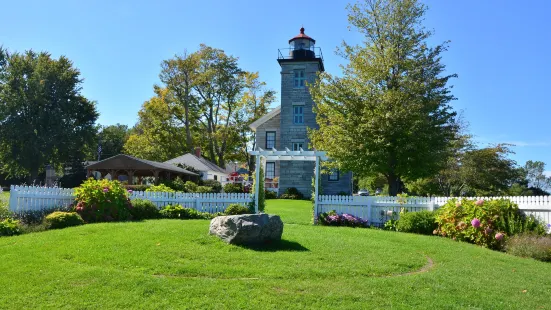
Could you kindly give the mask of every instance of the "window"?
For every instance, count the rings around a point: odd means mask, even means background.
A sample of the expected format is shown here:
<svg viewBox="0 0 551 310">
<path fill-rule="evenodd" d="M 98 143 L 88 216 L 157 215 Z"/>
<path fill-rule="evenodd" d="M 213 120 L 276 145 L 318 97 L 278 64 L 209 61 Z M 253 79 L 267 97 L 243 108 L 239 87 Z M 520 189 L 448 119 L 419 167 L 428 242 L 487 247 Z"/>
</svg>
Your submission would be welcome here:
<svg viewBox="0 0 551 310">
<path fill-rule="evenodd" d="M 338 181 L 339 179 L 339 170 L 337 169 L 332 169 L 329 175 L 329 181 Z"/>
<path fill-rule="evenodd" d="M 293 109 L 293 123 L 296 124 L 302 124 L 304 123 L 304 119 L 303 106 L 294 106 Z"/>
<path fill-rule="evenodd" d="M 292 150 L 295 151 L 299 151 L 301 150 L 299 149 L 303 147 L 303 143 L 293 143 L 292 146 Z"/>
<path fill-rule="evenodd" d="M 269 149 L 275 148 L 276 144 L 276 132 L 270 131 L 268 132 L 266 132 L 266 149 L 271 150 Z"/>
<path fill-rule="evenodd" d="M 214 180 L 218 180 L 218 176 L 216 175 L 214 175 Z"/>
<path fill-rule="evenodd" d="M 305 71 L 303 70 L 294 70 L 294 87 L 297 88 L 303 88 L 305 85 Z"/>
<path fill-rule="evenodd" d="M 272 179 L 274 179 L 275 175 L 275 163 L 273 162 L 267 162 L 266 165 L 266 169 L 265 178 Z"/>
</svg>

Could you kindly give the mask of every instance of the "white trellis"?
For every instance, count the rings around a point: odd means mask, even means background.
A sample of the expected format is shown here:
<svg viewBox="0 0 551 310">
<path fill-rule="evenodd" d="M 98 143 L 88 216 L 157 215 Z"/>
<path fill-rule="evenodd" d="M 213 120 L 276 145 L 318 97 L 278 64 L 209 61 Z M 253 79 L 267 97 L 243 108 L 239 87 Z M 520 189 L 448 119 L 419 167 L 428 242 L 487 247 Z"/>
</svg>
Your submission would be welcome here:
<svg viewBox="0 0 551 310">
<path fill-rule="evenodd" d="M 314 210 L 317 214 L 318 198 L 318 194 L 320 167 L 320 160 L 328 160 L 327 156 L 325 151 L 305 151 L 301 148 L 297 151 L 292 151 L 287 148 L 284 150 L 279 151 L 274 148 L 271 150 L 264 150 L 259 148 L 255 151 L 250 151 L 249 154 L 256 157 L 255 173 L 257 182 L 255 182 L 255 213 L 258 213 L 259 185 L 260 171 L 261 159 L 262 157 L 269 161 L 315 161 L 315 185 Z"/>
</svg>

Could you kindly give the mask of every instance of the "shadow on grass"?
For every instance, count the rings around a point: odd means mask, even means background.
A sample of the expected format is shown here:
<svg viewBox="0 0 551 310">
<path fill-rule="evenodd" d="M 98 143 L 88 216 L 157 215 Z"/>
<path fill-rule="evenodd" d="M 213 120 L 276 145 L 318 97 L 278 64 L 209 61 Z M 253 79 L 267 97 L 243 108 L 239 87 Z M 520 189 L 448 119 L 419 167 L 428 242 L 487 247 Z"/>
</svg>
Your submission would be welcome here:
<svg viewBox="0 0 551 310">
<path fill-rule="evenodd" d="M 310 251 L 309 249 L 303 246 L 297 242 L 285 240 L 281 240 L 279 241 L 274 241 L 262 244 L 248 245 L 237 245 L 240 247 L 256 251 L 263 252 L 276 252 L 280 251 L 297 252 L 303 252 Z"/>
</svg>

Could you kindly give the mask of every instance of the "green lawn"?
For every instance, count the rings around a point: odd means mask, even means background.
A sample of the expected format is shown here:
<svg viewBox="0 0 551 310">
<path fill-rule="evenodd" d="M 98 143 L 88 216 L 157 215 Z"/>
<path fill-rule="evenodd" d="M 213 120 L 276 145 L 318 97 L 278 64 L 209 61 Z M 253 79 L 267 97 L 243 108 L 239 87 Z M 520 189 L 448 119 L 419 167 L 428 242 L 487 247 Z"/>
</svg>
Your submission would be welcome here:
<svg viewBox="0 0 551 310">
<path fill-rule="evenodd" d="M 129 308 L 160 309 L 200 308 L 231 309 L 302 309 L 306 308 L 345 309 L 551 309 L 551 264 L 524 259 L 437 237 L 421 236 L 370 229 L 310 226 L 311 203 L 306 201 L 268 201 L 267 212 L 280 214 L 286 223 L 282 243 L 263 250 L 226 245 L 215 237 L 207 235 L 209 222 L 204 220 L 160 220 L 131 223 L 97 224 L 12 237 L 0 238 L 0 309 L 38 308 L 95 309 Z M 428 257 L 435 264 L 422 273 L 407 274 L 427 267 Z"/>
</svg>

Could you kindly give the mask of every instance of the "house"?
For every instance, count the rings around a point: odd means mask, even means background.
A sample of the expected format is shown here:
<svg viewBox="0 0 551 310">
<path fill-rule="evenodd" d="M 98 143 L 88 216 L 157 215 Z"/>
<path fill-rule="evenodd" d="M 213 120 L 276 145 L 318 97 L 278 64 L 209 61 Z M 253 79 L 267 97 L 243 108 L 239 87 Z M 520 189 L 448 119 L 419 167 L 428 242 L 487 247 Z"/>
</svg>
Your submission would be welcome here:
<svg viewBox="0 0 551 310">
<path fill-rule="evenodd" d="M 227 181 L 228 175 L 226 169 L 220 167 L 206 159 L 201 156 L 201 148 L 197 147 L 195 150 L 195 154 L 188 153 L 175 158 L 169 160 L 165 162 L 167 164 L 178 165 L 180 164 L 194 169 L 199 172 L 200 178 L 203 180 L 208 180 Z"/>
<path fill-rule="evenodd" d="M 277 107 L 250 125 L 251 129 L 256 132 L 256 144 L 259 148 L 270 150 L 274 148 L 280 150 L 287 148 L 294 151 L 309 150 L 309 141 L 307 133 L 307 128 L 319 128 L 313 110 L 314 104 L 306 84 L 315 82 L 318 72 L 324 72 L 323 58 L 320 48 L 315 46 L 315 40 L 304 33 L 304 28 L 300 28 L 300 34 L 289 40 L 290 48 L 279 50 L 278 62 L 281 67 L 281 105 Z M 314 171 L 314 163 L 305 161 L 269 161 L 264 163 L 264 170 L 266 181 L 268 182 L 278 178 L 278 191 L 281 195 L 288 188 L 292 187 L 297 188 L 306 198 L 311 196 L 311 184 Z M 321 189 L 323 194 L 333 195 L 343 192 L 351 195 L 352 189 L 352 173 L 334 170 L 329 174 L 322 174 L 321 181 Z"/>
</svg>

